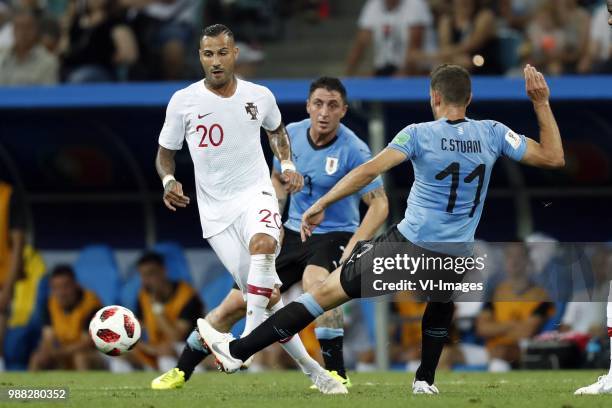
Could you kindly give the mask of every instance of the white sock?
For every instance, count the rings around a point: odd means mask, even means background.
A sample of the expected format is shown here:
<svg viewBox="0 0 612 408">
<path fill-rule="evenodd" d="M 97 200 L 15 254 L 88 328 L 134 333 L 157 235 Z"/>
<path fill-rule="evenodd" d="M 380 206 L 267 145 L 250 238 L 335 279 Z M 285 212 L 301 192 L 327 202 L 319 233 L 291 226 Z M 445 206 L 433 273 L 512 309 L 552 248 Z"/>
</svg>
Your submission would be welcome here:
<svg viewBox="0 0 612 408">
<path fill-rule="evenodd" d="M 134 371 L 133 367 L 127 360 L 123 358 L 115 357 L 105 356 L 105 359 L 108 365 L 109 370 L 113 373 L 126 373 Z"/>
<path fill-rule="evenodd" d="M 275 255 L 271 254 L 260 254 L 256 255 L 251 255 L 250 267 L 247 282 L 247 306 L 245 327 L 241 337 L 248 335 L 254 329 L 263 321 L 267 306 L 275 284 Z"/>
<path fill-rule="evenodd" d="M 511 370 L 511 366 L 507 361 L 500 359 L 494 358 L 490 360 L 488 367 L 488 371 L 491 372 L 507 372 Z"/>
<path fill-rule="evenodd" d="M 177 362 L 177 358 L 172 356 L 159 356 L 157 362 L 159 371 L 164 373 L 176 367 Z"/>
<path fill-rule="evenodd" d="M 610 327 L 608 327 L 608 332 L 610 336 L 610 343 L 611 361 L 610 365 L 609 376 L 612 377 L 612 328 Z"/>
<path fill-rule="evenodd" d="M 610 281 L 610 285 L 608 298 L 607 309 L 607 329 L 608 335 L 610 339 L 610 354 L 611 352 L 610 358 L 611 360 L 610 365 L 609 376 L 612 376 L 612 281 Z"/>
<path fill-rule="evenodd" d="M 294 334 L 288 341 L 280 343 L 282 347 L 293 359 L 300 368 L 306 375 L 322 369 L 318 362 L 311 357 L 306 350 L 298 334 Z M 268 317 L 284 307 L 282 299 L 267 311 L 265 318 Z"/>
</svg>

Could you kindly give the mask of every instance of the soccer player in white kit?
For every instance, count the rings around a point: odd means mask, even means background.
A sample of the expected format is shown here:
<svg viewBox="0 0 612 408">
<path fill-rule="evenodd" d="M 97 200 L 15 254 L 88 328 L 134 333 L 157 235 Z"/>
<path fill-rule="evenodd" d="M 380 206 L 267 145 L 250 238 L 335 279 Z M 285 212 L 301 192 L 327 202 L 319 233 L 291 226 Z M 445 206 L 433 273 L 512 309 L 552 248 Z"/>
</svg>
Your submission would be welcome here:
<svg viewBox="0 0 612 408">
<path fill-rule="evenodd" d="M 277 288 L 281 284 L 275 269 L 275 259 L 281 231 L 281 216 L 260 141 L 260 126 L 266 130 L 272 150 L 281 163 L 282 179 L 287 192 L 292 193 L 302 189 L 303 179 L 292 162 L 289 139 L 281 120 L 281 115 L 273 95 L 267 88 L 234 77 L 234 66 L 238 53 L 232 33 L 227 27 L 217 24 L 205 29 L 200 44 L 199 56 L 206 78 L 176 92 L 168 104 L 165 121 L 159 137 L 159 147 L 156 159 L 156 167 L 164 188 L 163 201 L 170 210 L 175 211 L 177 207 L 186 207 L 191 200 L 183 194 L 182 185 L 174 177 L 175 165 L 174 156 L 186 140 L 194 166 L 198 206 L 204 236 L 245 295 L 247 304 L 246 325 L 242 336 L 246 335 L 262 322 L 268 308 L 273 312 L 282 306 Z M 282 342 L 285 349 L 323 393 L 345 393 L 346 389 L 331 377 L 307 353 L 298 335 Z"/>
</svg>

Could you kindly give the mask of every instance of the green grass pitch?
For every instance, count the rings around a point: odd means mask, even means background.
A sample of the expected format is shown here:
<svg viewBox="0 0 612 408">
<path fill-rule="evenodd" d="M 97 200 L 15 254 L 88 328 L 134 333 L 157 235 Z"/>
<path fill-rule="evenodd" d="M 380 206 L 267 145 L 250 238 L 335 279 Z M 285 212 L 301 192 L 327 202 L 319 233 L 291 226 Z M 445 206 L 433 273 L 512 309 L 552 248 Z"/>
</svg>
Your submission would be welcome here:
<svg viewBox="0 0 612 408">
<path fill-rule="evenodd" d="M 441 392 L 439 396 L 411 395 L 409 385 L 414 375 L 405 373 L 352 373 L 353 386 L 349 395 L 327 396 L 306 389 L 310 384 L 302 374 L 295 372 L 270 372 L 258 374 L 241 374 L 227 375 L 215 372 L 196 374 L 183 389 L 167 391 L 154 391 L 149 389 L 150 380 L 156 375 L 152 373 L 113 374 L 101 372 L 0 373 L 0 387 L 6 395 L 6 389 L 12 387 L 69 387 L 69 396 L 66 402 L 39 402 L 26 404 L 33 407 L 60 407 L 64 406 L 92 408 L 99 407 L 142 407 L 146 408 L 169 407 L 256 407 L 269 408 L 278 407 L 289 408 L 348 407 L 352 408 L 413 407 L 533 408 L 540 407 L 572 408 L 585 407 L 612 407 L 612 395 L 596 396 L 573 396 L 573 391 L 578 387 L 592 383 L 602 371 L 517 371 L 504 374 L 472 373 L 439 373 L 436 383 Z M 5 407 L 24 406 L 19 402 L 8 402 L 4 396 L 0 406 Z"/>
</svg>

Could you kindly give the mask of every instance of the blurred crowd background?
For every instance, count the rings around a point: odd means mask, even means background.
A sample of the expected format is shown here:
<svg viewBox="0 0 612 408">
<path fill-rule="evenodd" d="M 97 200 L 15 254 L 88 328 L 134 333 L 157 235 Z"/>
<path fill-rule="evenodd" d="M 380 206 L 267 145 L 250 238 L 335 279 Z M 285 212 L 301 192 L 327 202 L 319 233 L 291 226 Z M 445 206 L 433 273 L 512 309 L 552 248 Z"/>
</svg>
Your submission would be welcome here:
<svg viewBox="0 0 612 408">
<path fill-rule="evenodd" d="M 122 81 L 179 80 L 199 79 L 201 75 L 197 54 L 199 35 L 203 26 L 222 21 L 234 30 L 241 53 L 237 70 L 244 77 L 310 77 L 323 74 L 338 76 L 410 76 L 427 74 L 432 66 L 442 61 L 459 63 L 479 75 L 520 75 L 523 64 L 530 63 L 549 75 L 612 73 L 611 46 L 605 0 L 371 0 L 365 1 L 335 0 L 0 0 L 0 84 L 12 85 Z"/>
<path fill-rule="evenodd" d="M 5 103 L 0 111 L 0 332 L 3 348 L 0 369 L 109 369 L 120 372 L 135 369 L 163 370 L 174 364 L 182 340 L 192 327 L 196 318 L 217 305 L 232 286 L 231 278 L 202 239 L 195 207 L 172 215 L 162 207 L 160 184 L 152 164 L 165 109 L 145 103 L 124 107 L 104 105 L 81 109 L 76 105 L 24 109 Z M 143 81 L 188 81 L 202 78 L 197 51 L 200 30 L 210 23 L 223 22 L 234 31 L 240 50 L 237 72 L 245 78 L 314 78 L 321 75 L 379 77 L 424 76 L 439 62 L 461 63 L 476 75 L 519 76 L 527 62 L 551 76 L 611 74 L 612 33 L 604 0 L 294 0 L 0 0 L 0 85 Z M 448 369 L 504 371 L 513 368 L 608 367 L 609 345 L 605 331 L 605 302 L 612 273 L 612 218 L 612 123 L 609 100 L 589 99 L 570 87 L 576 97 L 553 101 L 566 147 L 566 168 L 556 173 L 527 168 L 502 160 L 494 170 L 486 206 L 477 236 L 493 260 L 487 278 L 491 288 L 484 302 L 457 303 L 455 329 L 440 365 Z M 408 123 L 432 119 L 426 94 L 416 97 L 406 88 L 407 100 L 352 101 L 345 123 L 368 141 L 377 128 L 386 143 Z M 105 358 L 94 350 L 86 332 L 90 316 L 102 305 L 121 304 L 137 312 L 144 329 L 142 344 L 125 359 Z M 402 294 L 386 304 L 389 367 L 412 371 L 420 358 L 420 319 L 425 307 Z M 380 309 L 373 301 L 355 301 L 345 305 L 345 357 L 350 368 L 365 371 L 379 367 L 376 342 Z M 497 119 L 532 137 L 538 131 L 530 106 L 517 100 L 480 101 L 476 93 L 469 117 Z M 393 170 L 384 180 L 391 207 L 390 224 L 401 219 L 413 177 L 408 165 Z M 577 288 L 568 286 L 577 258 L 557 241 L 595 242 L 586 246 L 579 264 L 590 271 L 589 296 L 575 298 Z M 287 368 L 291 364 L 275 346 L 259 356 L 255 368 Z M 177 153 L 177 170 L 189 196 L 193 196 L 193 168 L 187 152 Z M 277 95 L 285 124 L 305 118 L 303 102 L 285 102 Z M 317 356 L 317 341 L 310 327 L 301 334 L 310 352 Z M 514 241 L 518 244 L 487 247 L 487 242 Z M 509 294 L 525 299 L 515 302 L 498 302 Z M 531 245 L 544 242 L 545 250 Z"/>
</svg>

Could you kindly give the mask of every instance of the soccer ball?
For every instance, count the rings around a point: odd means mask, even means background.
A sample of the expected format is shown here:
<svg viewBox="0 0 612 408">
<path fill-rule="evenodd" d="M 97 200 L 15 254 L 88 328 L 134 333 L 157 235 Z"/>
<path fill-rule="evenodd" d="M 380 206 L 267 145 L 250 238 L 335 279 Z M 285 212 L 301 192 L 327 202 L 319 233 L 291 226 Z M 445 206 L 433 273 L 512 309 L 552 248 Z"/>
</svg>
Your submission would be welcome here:
<svg viewBox="0 0 612 408">
<path fill-rule="evenodd" d="M 89 333 L 97 349 L 101 352 L 111 356 L 117 356 L 127 352 L 133 348 L 141 337 L 141 327 L 139 322 L 132 311 L 122 306 L 112 305 L 100 309 L 91 320 L 89 326 Z"/>
</svg>

